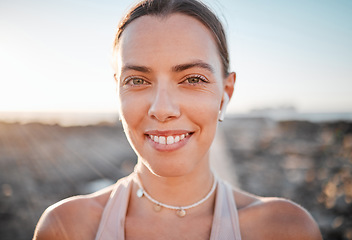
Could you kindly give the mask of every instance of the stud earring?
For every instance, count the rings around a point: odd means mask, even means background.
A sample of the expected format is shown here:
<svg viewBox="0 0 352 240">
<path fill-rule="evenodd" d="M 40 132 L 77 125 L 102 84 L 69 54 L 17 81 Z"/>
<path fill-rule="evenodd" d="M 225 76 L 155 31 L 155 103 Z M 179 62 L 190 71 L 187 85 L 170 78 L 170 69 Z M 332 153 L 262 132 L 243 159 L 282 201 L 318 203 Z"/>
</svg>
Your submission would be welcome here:
<svg viewBox="0 0 352 240">
<path fill-rule="evenodd" d="M 229 102 L 229 97 L 227 93 L 225 93 L 224 96 L 224 98 L 222 106 L 219 112 L 219 122 L 222 122 L 224 120 L 225 116 L 225 114 L 228 102 Z"/>
</svg>

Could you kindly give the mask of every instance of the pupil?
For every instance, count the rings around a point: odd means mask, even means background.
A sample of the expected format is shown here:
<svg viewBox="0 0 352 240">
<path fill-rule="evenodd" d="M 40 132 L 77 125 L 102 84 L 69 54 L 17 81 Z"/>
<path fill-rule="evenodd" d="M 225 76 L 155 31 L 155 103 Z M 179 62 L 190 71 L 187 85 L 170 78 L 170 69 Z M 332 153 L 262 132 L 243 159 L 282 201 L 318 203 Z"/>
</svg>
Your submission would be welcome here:
<svg viewBox="0 0 352 240">
<path fill-rule="evenodd" d="M 199 79 L 195 78 L 190 78 L 189 81 L 191 83 L 198 83 L 199 81 Z"/>
<path fill-rule="evenodd" d="M 133 84 L 137 84 L 136 85 L 144 83 L 143 82 L 143 80 L 141 79 L 133 79 Z"/>
</svg>

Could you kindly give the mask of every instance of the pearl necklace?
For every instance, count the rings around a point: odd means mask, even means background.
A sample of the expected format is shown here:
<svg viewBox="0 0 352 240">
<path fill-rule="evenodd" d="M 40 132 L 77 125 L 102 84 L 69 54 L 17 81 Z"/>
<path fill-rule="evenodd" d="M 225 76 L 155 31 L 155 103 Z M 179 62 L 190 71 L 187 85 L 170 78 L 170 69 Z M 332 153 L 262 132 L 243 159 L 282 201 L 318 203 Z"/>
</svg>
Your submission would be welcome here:
<svg viewBox="0 0 352 240">
<path fill-rule="evenodd" d="M 144 189 L 139 178 L 138 174 L 136 174 L 138 179 L 137 183 L 139 187 L 139 188 L 136 193 L 136 194 L 138 198 L 143 198 L 141 197 L 146 196 L 148 200 L 155 204 L 154 205 L 153 209 L 157 212 L 161 211 L 161 207 L 168 208 L 166 209 L 176 210 L 176 214 L 180 217 L 184 217 L 186 214 L 186 210 L 197 206 L 201 204 L 207 200 L 212 195 L 215 190 L 217 181 L 215 177 L 214 176 L 214 181 L 211 189 L 206 196 L 197 202 L 190 205 L 184 206 L 174 206 L 162 203 L 156 200 L 149 195 Z"/>
</svg>

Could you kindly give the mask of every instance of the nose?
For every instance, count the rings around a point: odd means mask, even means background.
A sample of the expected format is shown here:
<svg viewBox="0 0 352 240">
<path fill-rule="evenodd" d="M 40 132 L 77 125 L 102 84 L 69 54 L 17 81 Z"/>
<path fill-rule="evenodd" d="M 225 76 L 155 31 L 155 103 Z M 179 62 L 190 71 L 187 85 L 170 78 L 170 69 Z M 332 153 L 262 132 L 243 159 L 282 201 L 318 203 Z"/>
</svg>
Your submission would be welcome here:
<svg viewBox="0 0 352 240">
<path fill-rule="evenodd" d="M 175 92 L 171 89 L 169 89 L 165 86 L 163 87 L 157 87 L 149 109 L 148 114 L 151 118 L 155 119 L 161 122 L 165 122 L 174 119 L 178 118 L 180 115 L 180 108 L 179 108 L 177 96 L 172 92 Z"/>
</svg>

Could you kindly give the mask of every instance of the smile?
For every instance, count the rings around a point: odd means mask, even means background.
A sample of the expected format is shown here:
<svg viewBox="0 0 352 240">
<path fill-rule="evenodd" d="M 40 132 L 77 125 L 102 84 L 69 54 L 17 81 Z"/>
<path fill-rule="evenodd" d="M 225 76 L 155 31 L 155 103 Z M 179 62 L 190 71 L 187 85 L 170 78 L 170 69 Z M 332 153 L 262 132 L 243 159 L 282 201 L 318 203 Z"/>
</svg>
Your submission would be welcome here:
<svg viewBox="0 0 352 240">
<path fill-rule="evenodd" d="M 169 145 L 180 142 L 182 140 L 191 134 L 187 133 L 185 134 L 169 136 L 164 136 L 148 135 L 149 138 L 156 143 L 158 143 L 164 145 Z"/>
</svg>

